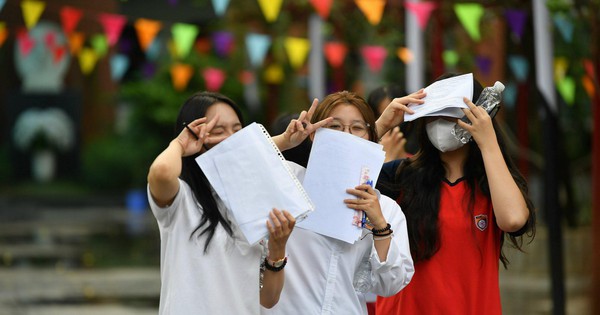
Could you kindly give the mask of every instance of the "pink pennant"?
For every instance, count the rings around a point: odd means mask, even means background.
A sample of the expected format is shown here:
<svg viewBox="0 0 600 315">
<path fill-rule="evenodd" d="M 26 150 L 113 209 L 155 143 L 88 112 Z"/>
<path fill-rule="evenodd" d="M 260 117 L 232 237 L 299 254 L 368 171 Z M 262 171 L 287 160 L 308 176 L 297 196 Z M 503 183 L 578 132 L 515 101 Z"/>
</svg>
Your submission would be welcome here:
<svg viewBox="0 0 600 315">
<path fill-rule="evenodd" d="M 476 56 L 476 65 L 477 63 L 479 69 L 481 70 L 483 74 L 487 75 L 490 73 L 492 64 L 492 60 L 488 57 L 484 56 Z"/>
<path fill-rule="evenodd" d="M 98 17 L 99 22 L 101 23 L 104 29 L 107 39 L 109 45 L 114 46 L 118 41 L 120 37 L 122 31 L 128 19 L 124 16 L 115 14 L 100 13 Z"/>
<path fill-rule="evenodd" d="M 431 12 L 437 8 L 437 4 L 433 2 L 405 2 L 405 6 L 416 18 L 420 28 L 422 31 L 426 28 Z"/>
<path fill-rule="evenodd" d="M 31 37 L 29 35 L 26 31 L 22 31 L 18 36 L 19 40 L 19 47 L 21 54 L 25 57 L 26 57 L 30 54 L 36 43 L 34 39 Z"/>
<path fill-rule="evenodd" d="M 310 0 L 310 2 L 314 8 L 321 17 L 325 21 L 329 16 L 333 0 Z"/>
<path fill-rule="evenodd" d="M 83 15 L 82 11 L 78 9 L 69 6 L 65 6 L 60 10 L 61 22 L 62 26 L 65 33 L 68 34 L 72 33 L 78 24 L 81 19 Z"/>
<path fill-rule="evenodd" d="M 361 53 L 367 64 L 372 72 L 379 72 L 381 69 L 387 56 L 387 51 L 385 47 L 381 46 L 363 46 L 361 49 Z"/>
<path fill-rule="evenodd" d="M 205 81 L 206 86 L 206 90 L 216 92 L 220 89 L 225 80 L 225 74 L 223 70 L 217 68 L 209 67 L 203 71 L 203 77 Z"/>
<path fill-rule="evenodd" d="M 347 53 L 347 47 L 344 43 L 338 42 L 329 42 L 324 44 L 324 49 L 325 57 L 332 67 L 337 68 L 342 66 Z"/>
<path fill-rule="evenodd" d="M 57 47 L 53 49 L 53 62 L 56 64 L 58 64 L 62 59 L 65 54 L 66 50 L 66 48 L 64 47 Z"/>
</svg>

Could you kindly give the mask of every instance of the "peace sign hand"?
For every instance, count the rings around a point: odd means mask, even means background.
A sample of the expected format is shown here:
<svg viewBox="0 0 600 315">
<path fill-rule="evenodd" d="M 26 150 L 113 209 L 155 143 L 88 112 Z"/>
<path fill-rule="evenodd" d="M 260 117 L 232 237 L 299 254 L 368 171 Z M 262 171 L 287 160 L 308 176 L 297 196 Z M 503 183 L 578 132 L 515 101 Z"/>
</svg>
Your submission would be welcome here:
<svg viewBox="0 0 600 315">
<path fill-rule="evenodd" d="M 219 120 L 219 116 L 217 114 L 212 120 L 206 123 L 207 118 L 203 117 L 195 120 L 185 126 L 175 140 L 182 146 L 183 152 L 183 156 L 187 156 L 192 155 L 198 152 L 202 149 L 203 145 L 206 141 L 209 134 L 212 129 Z"/>
</svg>

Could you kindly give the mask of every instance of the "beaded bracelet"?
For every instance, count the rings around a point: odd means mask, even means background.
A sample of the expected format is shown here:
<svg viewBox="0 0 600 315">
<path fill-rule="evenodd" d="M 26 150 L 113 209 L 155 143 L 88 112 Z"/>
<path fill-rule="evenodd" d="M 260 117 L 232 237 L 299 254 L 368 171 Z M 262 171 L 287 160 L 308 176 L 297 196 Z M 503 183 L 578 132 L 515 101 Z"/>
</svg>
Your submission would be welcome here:
<svg viewBox="0 0 600 315">
<path fill-rule="evenodd" d="M 374 235 L 383 233 L 387 231 L 391 230 L 391 226 L 388 222 L 386 226 L 386 227 L 382 229 L 377 229 L 373 228 L 371 231 Z"/>
<path fill-rule="evenodd" d="M 393 234 L 393 230 L 391 229 L 389 230 L 385 232 L 387 233 L 373 233 L 372 232 L 373 236 L 379 236 L 377 237 L 386 236 L 392 234 Z"/>
<path fill-rule="evenodd" d="M 390 233 L 384 236 L 373 236 L 373 240 L 375 241 L 380 240 L 384 240 L 390 238 L 394 237 L 393 236 L 393 233 Z"/>
<path fill-rule="evenodd" d="M 275 272 L 281 271 L 285 266 L 287 263 L 287 257 L 284 258 L 281 265 L 277 267 L 274 266 L 269 263 L 268 258 L 265 257 L 264 264 L 265 269 Z"/>
</svg>

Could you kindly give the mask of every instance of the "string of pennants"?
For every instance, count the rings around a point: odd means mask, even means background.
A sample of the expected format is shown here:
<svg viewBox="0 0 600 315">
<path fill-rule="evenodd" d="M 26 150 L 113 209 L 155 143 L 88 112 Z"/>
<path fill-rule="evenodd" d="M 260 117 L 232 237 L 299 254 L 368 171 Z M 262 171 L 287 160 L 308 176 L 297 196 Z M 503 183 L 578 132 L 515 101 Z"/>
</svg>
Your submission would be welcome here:
<svg viewBox="0 0 600 315">
<path fill-rule="evenodd" d="M 140 47 L 150 57 L 160 51 L 160 42 L 155 40 L 160 31 L 167 27 L 162 21 L 140 18 L 130 21 L 127 16 L 118 14 L 98 13 L 93 17 L 103 26 L 104 34 L 95 34 L 86 39 L 90 47 L 85 47 L 86 35 L 76 30 L 85 13 L 76 7 L 65 6 L 60 9 L 61 26 L 68 39 L 68 48 L 57 45 L 50 34 L 44 39 L 45 45 L 52 53 L 56 62 L 62 58 L 67 49 L 78 59 L 81 70 L 86 75 L 93 71 L 98 60 L 108 54 L 109 49 L 119 42 L 122 30 L 129 22 L 133 24 Z M 17 31 L 15 35 L 19 46 L 18 52 L 26 57 L 37 43 L 27 34 L 38 22 L 44 13 L 46 2 L 39 0 L 22 0 L 20 5 L 26 29 Z M 167 45 L 172 57 L 181 60 L 190 54 L 193 47 L 198 45 L 199 26 L 183 23 L 171 23 L 171 40 Z M 486 9 L 479 3 L 456 3 L 452 9 L 469 37 L 476 42 L 481 41 L 480 24 Z M 263 66 L 264 60 L 273 43 L 271 36 L 257 33 L 248 33 L 245 37 L 245 44 L 250 65 L 255 69 Z M 567 104 L 574 104 L 576 80 L 566 74 L 570 65 L 567 58 L 557 57 L 555 61 L 555 81 L 557 89 Z M 290 65 L 295 69 L 301 68 L 305 63 L 311 48 L 309 39 L 297 37 L 285 37 L 282 42 Z M 379 73 L 389 55 L 388 47 L 374 45 L 365 45 L 360 48 L 360 54 L 371 71 Z M 356 7 L 364 14 L 366 20 L 374 26 L 379 25 L 385 9 L 387 0 L 355 0 Z M 404 6 L 416 19 L 421 30 L 426 29 L 431 13 L 438 8 L 434 1 L 413 2 L 405 1 Z M 504 15 L 514 40 L 518 42 L 522 38 L 528 14 L 526 10 L 506 9 Z M 342 67 L 348 51 L 347 45 L 343 41 L 331 41 L 324 44 L 324 56 L 332 68 Z M 211 33 L 212 43 L 217 54 L 226 57 L 232 52 L 236 40 L 233 34 L 225 31 Z M 194 73 L 193 67 L 174 60 L 171 71 L 174 89 L 183 90 Z M 529 62 L 525 57 L 511 54 L 508 58 L 508 65 L 518 83 L 528 78 Z M 568 15 L 561 13 L 553 16 L 553 21 L 563 40 L 570 43 L 573 37 L 574 26 Z M 209 90 L 218 90 L 227 77 L 222 69 L 208 67 L 201 71 Z M 257 0 L 266 21 L 272 23 L 277 20 L 284 0 Z M 129 58 L 123 54 L 115 54 L 110 57 L 112 80 L 119 81 L 129 67 Z M 591 98 L 596 92 L 594 66 L 591 60 L 582 60 L 585 72 L 581 79 L 582 85 Z M 324 20 L 328 19 L 334 0 L 309 0 L 316 13 Z M 278 83 L 284 79 L 283 70 L 278 65 L 270 65 L 265 71 L 265 79 L 271 83 Z M 461 58 L 455 50 L 445 50 L 442 55 L 446 67 L 454 67 Z M 415 57 L 407 47 L 397 47 L 394 52 L 398 58 L 408 65 Z M 231 0 L 211 0 L 216 16 L 223 17 Z M 491 59 L 484 56 L 475 56 L 475 63 L 484 74 L 491 70 Z M 9 31 L 5 23 L 0 20 L 0 49 L 9 36 Z M 253 79 L 250 70 L 239 75 L 244 83 Z M 510 105 L 511 86 L 508 85 L 506 102 Z M 0 0 L 0 13 L 7 1 Z M 167 0 L 172 5 L 177 5 L 177 0 Z"/>
</svg>

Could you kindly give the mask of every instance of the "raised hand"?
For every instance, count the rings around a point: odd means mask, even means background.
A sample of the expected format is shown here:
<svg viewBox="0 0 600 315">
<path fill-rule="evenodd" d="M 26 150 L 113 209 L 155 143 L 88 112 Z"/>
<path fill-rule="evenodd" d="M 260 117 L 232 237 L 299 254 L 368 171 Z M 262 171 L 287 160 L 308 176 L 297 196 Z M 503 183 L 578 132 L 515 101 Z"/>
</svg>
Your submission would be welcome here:
<svg viewBox="0 0 600 315">
<path fill-rule="evenodd" d="M 386 220 L 383 216 L 376 191 L 368 184 L 361 184 L 352 189 L 347 189 L 346 192 L 356 197 L 355 199 L 345 199 L 344 202 L 347 206 L 349 208 L 356 210 L 361 210 L 365 212 L 372 226 L 377 229 L 384 228 L 387 224 Z"/>
<path fill-rule="evenodd" d="M 463 111 L 471 123 L 471 124 L 466 123 L 459 119 L 457 121 L 458 125 L 470 133 L 480 149 L 484 149 L 486 145 L 493 144 L 497 144 L 496 134 L 492 123 L 492 119 L 489 115 L 486 110 L 479 106 L 477 106 L 467 98 L 463 98 L 469 109 L 463 109 Z"/>
<path fill-rule="evenodd" d="M 400 98 L 393 99 L 380 116 L 376 123 L 379 137 L 383 136 L 390 129 L 401 124 L 404 120 L 404 113 L 415 114 L 409 107 L 408 104 L 422 104 L 425 102 L 421 99 L 426 96 L 424 89 L 420 89 L 419 91 Z"/>
<path fill-rule="evenodd" d="M 207 118 L 203 117 L 195 120 L 187 124 L 182 130 L 175 140 L 182 146 L 183 151 L 183 156 L 187 156 L 192 155 L 198 152 L 202 149 L 203 145 L 208 142 L 207 139 L 210 132 L 215 125 L 218 121 L 219 117 L 217 114 L 212 120 L 207 123 Z"/>
<path fill-rule="evenodd" d="M 269 255 L 271 259 L 275 260 L 285 257 L 285 247 L 288 239 L 295 225 L 295 219 L 287 210 L 280 211 L 274 208 L 270 213 L 270 220 L 267 220 L 266 224 L 269 231 L 269 240 L 268 244 L 269 250 Z"/>
<path fill-rule="evenodd" d="M 398 159 L 406 158 L 408 155 L 405 149 L 405 147 L 407 140 L 404 135 L 398 126 L 387 132 L 382 138 L 381 136 L 380 144 L 383 145 L 383 149 L 385 153 L 385 162 L 386 162 Z"/>
<path fill-rule="evenodd" d="M 278 136 L 274 137 L 274 139 L 280 149 L 283 150 L 289 149 L 297 146 L 305 140 L 310 134 L 315 132 L 319 128 L 330 122 L 333 118 L 329 117 L 313 124 L 310 122 L 313 114 L 318 104 L 318 99 L 315 98 L 312 103 L 308 111 L 302 111 L 297 119 L 291 120 L 284 133 Z"/>
</svg>

